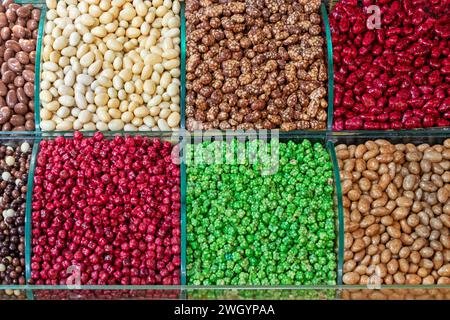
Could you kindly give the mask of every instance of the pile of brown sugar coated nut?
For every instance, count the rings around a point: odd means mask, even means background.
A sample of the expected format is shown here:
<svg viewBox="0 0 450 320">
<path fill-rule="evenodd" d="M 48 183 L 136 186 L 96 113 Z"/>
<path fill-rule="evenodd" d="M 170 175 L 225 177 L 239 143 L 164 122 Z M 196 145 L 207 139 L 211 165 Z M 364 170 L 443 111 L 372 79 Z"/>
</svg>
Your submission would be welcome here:
<svg viewBox="0 0 450 320">
<path fill-rule="evenodd" d="M 385 140 L 368 141 L 359 145 L 337 145 L 336 150 L 339 164 L 342 187 L 345 224 L 343 280 L 344 284 L 450 284 L 450 138 L 441 145 L 392 144 Z"/>
<path fill-rule="evenodd" d="M 300 0 L 280 3 L 274 0 L 239 0 L 235 1 L 207 0 L 191 0 L 186 2 L 186 23 L 187 45 L 186 80 L 186 126 L 188 130 L 199 129 L 272 129 L 279 128 L 286 131 L 304 129 L 325 129 L 328 104 L 326 98 L 327 69 L 325 63 L 324 37 L 322 35 L 322 21 L 320 13 L 321 0 Z"/>
</svg>

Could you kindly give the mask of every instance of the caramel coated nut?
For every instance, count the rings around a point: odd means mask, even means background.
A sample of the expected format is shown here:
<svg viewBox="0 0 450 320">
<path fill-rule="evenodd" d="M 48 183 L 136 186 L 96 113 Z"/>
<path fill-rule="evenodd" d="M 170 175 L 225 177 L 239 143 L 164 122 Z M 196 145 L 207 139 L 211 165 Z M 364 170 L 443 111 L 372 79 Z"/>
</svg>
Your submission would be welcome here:
<svg viewBox="0 0 450 320">
<path fill-rule="evenodd" d="M 187 59 L 186 64 L 186 125 L 188 130 L 201 129 L 273 129 L 278 128 L 284 131 L 306 129 L 325 129 L 327 117 L 326 83 L 327 77 L 324 48 L 325 41 L 321 35 L 320 0 L 280 2 L 274 0 L 262 1 L 209 1 L 191 0 L 186 2 Z"/>
</svg>

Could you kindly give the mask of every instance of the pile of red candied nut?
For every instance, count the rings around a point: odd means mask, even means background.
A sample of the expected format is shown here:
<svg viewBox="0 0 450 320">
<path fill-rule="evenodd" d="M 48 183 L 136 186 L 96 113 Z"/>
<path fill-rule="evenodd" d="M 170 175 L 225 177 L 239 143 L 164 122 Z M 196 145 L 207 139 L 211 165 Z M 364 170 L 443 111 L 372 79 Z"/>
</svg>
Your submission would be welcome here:
<svg viewBox="0 0 450 320">
<path fill-rule="evenodd" d="M 450 126 L 450 2 L 446 0 L 378 0 L 363 0 L 361 7 L 356 0 L 341 0 L 334 8 L 330 15 L 330 22 L 332 33 L 334 64 L 334 130 L 364 130 L 406 129 Z"/>
</svg>

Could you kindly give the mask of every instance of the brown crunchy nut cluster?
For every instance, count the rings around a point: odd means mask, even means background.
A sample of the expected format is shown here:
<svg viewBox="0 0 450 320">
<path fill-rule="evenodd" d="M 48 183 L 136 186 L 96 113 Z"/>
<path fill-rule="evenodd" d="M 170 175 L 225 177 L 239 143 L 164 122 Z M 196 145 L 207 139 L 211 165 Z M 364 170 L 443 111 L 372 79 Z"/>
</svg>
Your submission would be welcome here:
<svg viewBox="0 0 450 320">
<path fill-rule="evenodd" d="M 282 130 L 321 129 L 326 128 L 327 111 L 326 89 L 327 73 L 324 56 L 324 40 L 321 34 L 320 0 L 243 0 L 237 1 L 215 0 L 187 0 L 186 4 L 187 38 L 186 89 L 186 126 L 188 130 L 201 129 L 273 129 L 278 128 Z"/>
</svg>

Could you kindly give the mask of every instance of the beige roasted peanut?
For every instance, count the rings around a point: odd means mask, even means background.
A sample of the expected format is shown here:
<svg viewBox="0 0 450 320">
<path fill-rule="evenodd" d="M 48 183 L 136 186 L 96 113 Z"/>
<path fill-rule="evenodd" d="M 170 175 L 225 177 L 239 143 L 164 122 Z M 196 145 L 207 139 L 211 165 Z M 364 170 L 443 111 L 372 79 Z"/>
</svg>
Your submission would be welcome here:
<svg viewBox="0 0 450 320">
<path fill-rule="evenodd" d="M 406 284 L 416 285 L 421 283 L 422 281 L 421 277 L 417 275 L 413 274 L 407 274 L 406 277 Z"/>
<path fill-rule="evenodd" d="M 396 274 L 399 268 L 399 265 L 397 260 L 393 259 L 387 263 L 387 269 L 388 273 L 393 275 Z"/>
<path fill-rule="evenodd" d="M 442 153 L 436 151 L 431 149 L 427 149 L 424 153 L 423 158 L 424 160 L 428 160 L 433 163 L 437 163 L 442 161 Z"/>
<path fill-rule="evenodd" d="M 366 178 L 361 178 L 359 181 L 359 186 L 362 191 L 366 191 L 370 190 L 371 186 L 371 182 Z"/>
<path fill-rule="evenodd" d="M 341 160 L 345 160 L 348 159 L 350 154 L 348 150 L 346 149 L 342 149 L 344 150 L 338 150 L 336 153 L 337 158 Z"/>
<path fill-rule="evenodd" d="M 439 217 L 439 218 L 445 226 L 445 227 L 450 228 L 450 215 L 448 214 L 441 214 Z"/>
<path fill-rule="evenodd" d="M 412 144 L 394 146 L 384 139 L 351 146 L 340 145 L 340 153 L 345 154 L 346 147 L 349 155 L 340 168 L 342 176 L 349 177 L 344 204 L 350 218 L 355 224 L 348 222 L 352 231 L 346 235 L 348 246 L 343 253 L 350 268 L 344 274 L 351 272 L 359 274 L 359 284 L 368 283 L 376 275 L 376 270 L 380 271 L 378 277 L 382 283 L 405 284 L 435 283 L 446 282 L 449 277 L 445 275 L 439 275 L 438 271 L 450 260 L 450 234 L 449 230 L 450 218 L 450 174 L 445 170 L 450 170 L 450 163 L 444 147 L 439 145 L 431 146 L 427 144 L 416 146 Z"/>
<path fill-rule="evenodd" d="M 375 223 L 375 217 L 371 215 L 368 215 L 364 217 L 360 223 L 360 227 L 362 228 L 366 228 Z"/>
<path fill-rule="evenodd" d="M 405 276 L 403 272 L 396 272 L 398 273 L 394 274 L 393 278 L 395 283 L 398 284 L 404 284 L 406 280 Z"/>
<path fill-rule="evenodd" d="M 376 224 L 373 224 L 366 229 L 365 234 L 368 236 L 372 237 L 379 234 L 380 232 L 380 225 Z"/>
<path fill-rule="evenodd" d="M 343 272 L 346 273 L 350 272 L 354 270 L 356 266 L 356 262 L 353 260 L 348 260 L 350 261 L 346 261 L 343 265 Z"/>
<path fill-rule="evenodd" d="M 423 238 L 419 238 L 414 241 L 414 242 L 411 246 L 411 250 L 416 251 L 420 250 L 421 249 L 426 245 L 427 241 L 427 240 Z"/>
<path fill-rule="evenodd" d="M 384 196 L 383 190 L 381 186 L 377 184 L 374 185 L 373 184 L 369 194 L 373 199 L 378 199 Z M 386 198 L 386 203 L 387 201 L 387 196 Z"/>
<path fill-rule="evenodd" d="M 367 150 L 367 147 L 363 144 L 361 144 L 356 147 L 354 157 L 357 159 L 361 159 Z"/>
<path fill-rule="evenodd" d="M 342 193 L 345 194 L 346 194 L 350 191 L 352 187 L 352 183 L 351 179 L 347 179 L 343 181 L 342 182 L 342 186 L 341 184 L 342 189 Z"/>
<path fill-rule="evenodd" d="M 442 266 L 438 271 L 439 276 L 444 277 L 450 277 L 450 264 L 445 264 L 447 265 Z"/>
<path fill-rule="evenodd" d="M 411 251 L 410 247 L 405 246 L 404 248 L 403 246 L 399 253 L 399 257 L 404 259 L 408 258 L 411 252 Z"/>
<path fill-rule="evenodd" d="M 392 254 L 390 250 L 388 249 L 384 249 L 381 254 L 381 262 L 386 263 L 387 263 L 391 260 L 392 256 Z"/>
<path fill-rule="evenodd" d="M 353 243 L 350 249 L 351 249 L 351 251 L 355 252 L 355 253 L 360 251 L 364 249 L 366 246 L 363 240 L 361 239 L 356 239 Z"/>
<path fill-rule="evenodd" d="M 397 187 L 392 183 L 390 183 L 386 189 L 386 192 L 388 196 L 391 200 L 395 200 L 398 196 L 399 195 Z"/>
<path fill-rule="evenodd" d="M 359 283 L 360 277 L 360 276 L 358 273 L 354 272 L 348 272 L 344 274 L 342 279 L 344 284 L 350 285 L 354 285 Z"/>
<path fill-rule="evenodd" d="M 411 199 L 403 196 L 396 199 L 396 202 L 399 207 L 404 207 L 408 208 L 412 206 L 413 202 Z"/>
<path fill-rule="evenodd" d="M 358 209 L 361 213 L 365 213 L 369 212 L 370 208 L 370 202 L 365 198 L 360 198 L 358 204 Z"/>
<path fill-rule="evenodd" d="M 386 230 L 391 237 L 391 238 L 398 239 L 401 237 L 401 233 L 402 234 L 400 229 L 392 226 L 388 226 Z"/>
<path fill-rule="evenodd" d="M 346 232 L 344 236 L 344 248 L 346 249 L 350 249 L 352 247 L 353 241 L 354 240 L 350 233 L 348 233 Z"/>
<path fill-rule="evenodd" d="M 402 242 L 398 239 L 393 239 L 388 242 L 386 246 L 394 255 L 398 254 L 402 246 Z"/>
<path fill-rule="evenodd" d="M 356 189 L 349 191 L 347 195 L 349 199 L 349 200 L 354 201 L 358 201 L 360 199 L 361 193 L 359 190 L 354 190 Z"/>
<path fill-rule="evenodd" d="M 402 258 L 398 260 L 399 268 L 400 271 L 404 273 L 407 273 L 409 269 L 409 264 L 407 260 L 403 258 Z"/>
<path fill-rule="evenodd" d="M 388 202 L 388 197 L 384 194 L 382 194 L 382 196 L 378 198 L 375 198 L 374 196 L 375 201 L 372 202 L 372 208 L 385 207 L 387 207 L 384 209 L 387 209 L 389 213 L 391 211 L 389 207 L 386 206 Z"/>
<path fill-rule="evenodd" d="M 419 179 L 416 175 L 410 174 L 403 179 L 403 189 L 408 191 L 409 190 L 413 190 L 415 186 L 419 183 Z"/>
<path fill-rule="evenodd" d="M 394 218 L 393 220 L 392 216 L 388 215 L 389 216 L 383 216 L 380 221 L 383 225 L 388 226 L 392 225 L 394 222 Z"/>
<path fill-rule="evenodd" d="M 405 207 L 397 207 L 392 213 L 392 217 L 396 220 L 398 221 L 404 219 L 408 216 L 409 212 L 409 209 Z"/>
<path fill-rule="evenodd" d="M 361 213 L 357 210 L 352 210 L 352 212 L 350 214 L 350 220 L 355 222 L 359 222 L 360 221 L 362 217 L 361 218 Z"/>
</svg>

